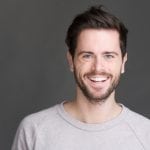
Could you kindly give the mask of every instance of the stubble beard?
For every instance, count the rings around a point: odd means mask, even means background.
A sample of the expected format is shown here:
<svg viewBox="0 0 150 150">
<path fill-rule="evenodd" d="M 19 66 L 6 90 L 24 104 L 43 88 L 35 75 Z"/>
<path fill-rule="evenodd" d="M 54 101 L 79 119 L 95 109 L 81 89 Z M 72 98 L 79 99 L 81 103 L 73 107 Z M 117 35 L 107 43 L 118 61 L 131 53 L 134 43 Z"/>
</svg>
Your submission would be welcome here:
<svg viewBox="0 0 150 150">
<path fill-rule="evenodd" d="M 116 76 L 111 84 L 105 92 L 105 93 L 102 94 L 98 96 L 94 95 L 95 94 L 91 92 L 89 88 L 85 84 L 81 78 L 77 76 L 77 73 L 75 69 L 74 71 L 74 76 L 77 84 L 80 89 L 89 102 L 94 103 L 101 103 L 106 101 L 107 99 L 111 94 L 117 87 L 119 83 L 120 79 L 120 77 L 121 73 Z M 104 74 L 108 74 L 111 79 L 112 79 L 112 75 L 107 73 L 102 73 Z M 93 73 L 95 72 L 91 73 L 89 74 L 95 74 Z"/>
</svg>

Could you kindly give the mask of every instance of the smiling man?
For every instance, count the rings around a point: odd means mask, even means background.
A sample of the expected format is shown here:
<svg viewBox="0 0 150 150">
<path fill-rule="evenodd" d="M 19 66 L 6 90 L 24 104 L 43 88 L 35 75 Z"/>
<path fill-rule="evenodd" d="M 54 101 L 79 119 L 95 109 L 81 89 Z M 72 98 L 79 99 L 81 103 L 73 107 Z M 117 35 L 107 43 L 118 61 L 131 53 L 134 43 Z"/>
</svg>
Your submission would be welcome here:
<svg viewBox="0 0 150 150">
<path fill-rule="evenodd" d="M 121 74 L 125 72 L 125 64 L 127 60 L 126 44 L 127 38 L 127 29 L 121 21 L 113 15 L 103 9 L 102 6 L 91 7 L 91 8 L 75 17 L 67 32 L 66 43 L 68 47 L 67 58 L 70 69 L 73 73 L 76 81 L 76 97 L 72 100 L 67 100 L 46 110 L 30 115 L 23 120 L 18 128 L 12 148 L 12 150 L 86 150 L 144 150 L 150 150 L 150 120 L 130 110 L 122 104 L 118 103 L 115 98 L 115 90 L 119 82 Z"/>
<path fill-rule="evenodd" d="M 125 63 L 127 59 L 127 55 L 126 53 L 122 56 L 120 45 L 119 34 L 115 29 L 96 29 L 86 28 L 78 34 L 77 46 L 73 57 L 69 51 L 67 56 L 71 71 L 73 70 L 77 85 L 77 92 L 75 100 L 71 102 L 64 103 L 64 107 L 71 113 L 73 111 L 80 114 L 79 117 L 84 115 L 88 115 L 88 119 L 92 119 L 86 121 L 86 116 L 83 120 L 88 123 L 92 123 L 102 122 L 110 119 L 120 113 L 122 109 L 120 105 L 116 103 L 115 98 L 115 89 L 119 82 L 120 74 L 124 72 Z M 91 111 L 91 107 L 93 107 L 95 114 L 87 113 Z M 105 107 L 104 112 L 106 116 L 107 113 L 108 118 L 103 116 L 105 115 L 101 112 Z M 93 118 L 97 118 L 97 119 L 93 122 Z M 84 105 L 86 110 L 84 112 Z M 72 107 L 76 106 L 76 108 Z"/>
</svg>

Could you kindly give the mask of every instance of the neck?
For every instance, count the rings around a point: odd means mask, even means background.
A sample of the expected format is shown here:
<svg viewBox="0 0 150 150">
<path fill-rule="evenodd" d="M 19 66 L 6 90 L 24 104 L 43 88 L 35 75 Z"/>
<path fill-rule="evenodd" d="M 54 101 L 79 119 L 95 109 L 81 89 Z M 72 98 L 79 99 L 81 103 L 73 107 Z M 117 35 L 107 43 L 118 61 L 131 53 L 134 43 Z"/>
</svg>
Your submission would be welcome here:
<svg viewBox="0 0 150 150">
<path fill-rule="evenodd" d="M 92 103 L 88 100 L 82 95 L 79 96 L 77 95 L 76 99 L 72 101 L 65 104 L 64 106 L 66 111 L 75 118 L 83 122 L 88 123 L 101 123 L 112 119 L 119 115 L 122 109 L 121 108 L 116 102 L 114 97 L 115 93 L 114 91 L 105 101 Z"/>
</svg>

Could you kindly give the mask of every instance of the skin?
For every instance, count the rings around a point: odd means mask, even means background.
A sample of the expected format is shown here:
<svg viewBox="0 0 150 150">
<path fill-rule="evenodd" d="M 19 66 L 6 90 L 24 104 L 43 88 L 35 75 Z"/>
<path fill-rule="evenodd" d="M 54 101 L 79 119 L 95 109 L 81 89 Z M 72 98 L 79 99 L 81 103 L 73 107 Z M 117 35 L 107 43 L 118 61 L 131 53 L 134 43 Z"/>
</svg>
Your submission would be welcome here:
<svg viewBox="0 0 150 150">
<path fill-rule="evenodd" d="M 83 122 L 90 123 L 98 123 L 102 122 L 107 121 L 119 115 L 122 109 L 117 103 L 115 99 L 115 89 L 118 84 L 121 75 L 125 70 L 125 64 L 127 60 L 127 54 L 122 58 L 119 39 L 119 34 L 116 30 L 100 29 L 85 29 L 79 34 L 74 58 L 73 59 L 69 52 L 67 53 L 67 57 L 70 69 L 74 74 L 77 83 L 76 90 L 76 96 L 74 100 L 66 103 L 64 105 L 65 110 L 71 115 L 75 118 Z"/>
</svg>

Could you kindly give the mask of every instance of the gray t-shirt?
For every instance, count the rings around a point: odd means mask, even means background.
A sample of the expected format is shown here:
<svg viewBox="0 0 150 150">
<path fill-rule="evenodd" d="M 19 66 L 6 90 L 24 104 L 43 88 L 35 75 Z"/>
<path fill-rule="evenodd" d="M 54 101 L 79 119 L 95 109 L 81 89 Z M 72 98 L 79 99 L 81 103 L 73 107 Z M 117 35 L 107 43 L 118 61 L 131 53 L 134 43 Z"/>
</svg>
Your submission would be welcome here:
<svg viewBox="0 0 150 150">
<path fill-rule="evenodd" d="M 150 120 L 130 110 L 126 107 L 122 105 L 123 109 L 120 115 L 110 121 L 98 124 L 89 124 L 81 122 L 73 118 L 64 110 L 63 103 L 54 106 L 50 108 L 28 116 L 24 118 L 19 127 L 16 134 L 12 148 L 12 150 L 150 150 Z"/>
</svg>

